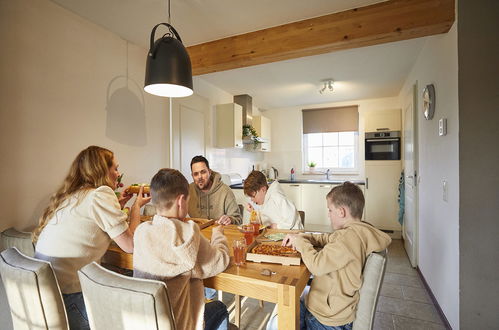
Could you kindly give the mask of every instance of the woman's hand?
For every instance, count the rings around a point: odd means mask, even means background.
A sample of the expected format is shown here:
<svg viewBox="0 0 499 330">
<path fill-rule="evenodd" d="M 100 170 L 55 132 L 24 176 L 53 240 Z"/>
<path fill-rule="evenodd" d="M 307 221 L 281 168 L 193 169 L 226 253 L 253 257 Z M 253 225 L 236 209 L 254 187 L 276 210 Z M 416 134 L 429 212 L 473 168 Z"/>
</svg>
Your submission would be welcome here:
<svg viewBox="0 0 499 330">
<path fill-rule="evenodd" d="M 143 192 L 144 187 L 142 184 L 139 189 L 139 193 L 138 193 L 135 201 L 134 206 L 138 206 L 140 208 L 151 201 L 151 196 L 145 195 Z"/>
<path fill-rule="evenodd" d="M 131 198 L 134 195 L 132 194 L 131 194 L 126 190 L 119 194 L 118 200 L 122 210 L 123 210 L 126 204 Z"/>
</svg>

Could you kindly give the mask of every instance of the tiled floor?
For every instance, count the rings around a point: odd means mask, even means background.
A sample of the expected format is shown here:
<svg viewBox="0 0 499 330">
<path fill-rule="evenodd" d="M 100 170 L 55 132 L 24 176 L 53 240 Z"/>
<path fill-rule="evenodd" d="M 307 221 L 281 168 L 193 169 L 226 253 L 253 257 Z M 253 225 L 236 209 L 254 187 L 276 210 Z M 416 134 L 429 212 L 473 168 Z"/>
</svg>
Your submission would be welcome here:
<svg viewBox="0 0 499 330">
<path fill-rule="evenodd" d="M 394 240 L 389 248 L 387 268 L 378 303 L 375 319 L 374 330 L 395 330 L 446 329 L 415 269 L 411 267 L 401 240 Z M 258 301 L 250 298 L 244 298 L 242 306 L 242 315 L 240 329 L 264 329 L 274 307 L 271 303 L 265 302 L 262 310 L 259 306 Z M 223 293 L 223 301 L 228 305 L 232 324 L 234 321 L 234 310 L 233 295 Z"/>
<path fill-rule="evenodd" d="M 387 268 L 378 303 L 374 326 L 374 330 L 393 330 L 446 329 L 415 270 L 411 267 L 401 240 L 394 240 L 389 248 Z M 242 301 L 242 314 L 240 328 L 249 330 L 264 329 L 275 305 L 266 301 L 261 309 L 257 300 L 245 297 Z M 0 319 L 3 329 L 11 329 L 11 321 L 6 301 L 3 287 L 0 282 Z M 231 322 L 234 323 L 234 296 L 224 292 L 222 299 L 229 309 Z"/>
</svg>

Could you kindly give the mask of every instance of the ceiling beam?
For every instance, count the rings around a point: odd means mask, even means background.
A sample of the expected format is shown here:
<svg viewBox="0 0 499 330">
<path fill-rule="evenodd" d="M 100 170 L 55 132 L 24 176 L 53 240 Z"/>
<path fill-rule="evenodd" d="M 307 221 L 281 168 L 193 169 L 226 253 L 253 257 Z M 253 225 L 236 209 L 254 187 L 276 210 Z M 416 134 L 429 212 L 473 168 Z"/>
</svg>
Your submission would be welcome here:
<svg viewBox="0 0 499 330">
<path fill-rule="evenodd" d="M 397 41 L 449 32 L 455 18 L 454 0 L 390 0 L 381 3 L 296 22 L 187 47 L 191 59 L 193 74 L 198 75 L 314 55 L 336 51 Z"/>
</svg>

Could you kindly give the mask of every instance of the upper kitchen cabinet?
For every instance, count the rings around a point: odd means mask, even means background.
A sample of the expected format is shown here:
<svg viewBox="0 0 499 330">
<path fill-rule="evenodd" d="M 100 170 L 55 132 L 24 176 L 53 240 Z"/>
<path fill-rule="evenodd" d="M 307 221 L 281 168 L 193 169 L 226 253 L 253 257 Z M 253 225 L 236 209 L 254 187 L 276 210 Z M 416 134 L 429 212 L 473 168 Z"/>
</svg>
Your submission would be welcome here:
<svg viewBox="0 0 499 330">
<path fill-rule="evenodd" d="M 266 152 L 272 151 L 271 150 L 271 123 L 270 119 L 267 118 L 263 116 L 254 116 L 252 122 L 254 128 L 258 134 L 260 138 L 264 141 L 261 145 L 260 150 Z"/>
<path fill-rule="evenodd" d="M 393 109 L 391 110 L 374 110 L 365 112 L 365 132 L 390 131 L 401 131 L 401 109 Z"/>
<path fill-rule="evenodd" d="M 216 147 L 221 148 L 243 148 L 242 135 L 242 108 L 239 104 L 232 103 L 222 104 L 216 106 Z"/>
</svg>

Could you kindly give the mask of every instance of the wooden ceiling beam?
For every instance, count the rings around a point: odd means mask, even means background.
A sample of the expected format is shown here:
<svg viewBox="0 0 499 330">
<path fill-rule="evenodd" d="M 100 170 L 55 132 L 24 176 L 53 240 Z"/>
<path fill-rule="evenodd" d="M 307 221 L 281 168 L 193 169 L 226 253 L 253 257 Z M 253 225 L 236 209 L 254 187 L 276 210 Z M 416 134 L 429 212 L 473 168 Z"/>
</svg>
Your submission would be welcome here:
<svg viewBox="0 0 499 330">
<path fill-rule="evenodd" d="M 455 19 L 454 0 L 391 0 L 381 3 L 296 22 L 187 47 L 191 59 L 193 74 L 198 75 L 256 65 L 336 51 L 416 38 L 448 32 Z"/>
</svg>

